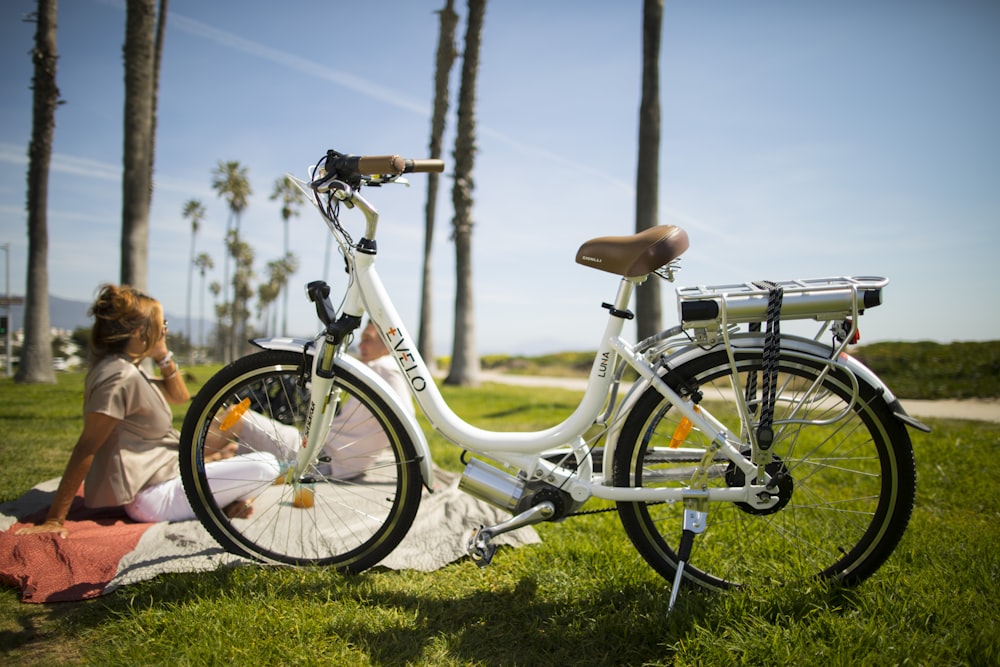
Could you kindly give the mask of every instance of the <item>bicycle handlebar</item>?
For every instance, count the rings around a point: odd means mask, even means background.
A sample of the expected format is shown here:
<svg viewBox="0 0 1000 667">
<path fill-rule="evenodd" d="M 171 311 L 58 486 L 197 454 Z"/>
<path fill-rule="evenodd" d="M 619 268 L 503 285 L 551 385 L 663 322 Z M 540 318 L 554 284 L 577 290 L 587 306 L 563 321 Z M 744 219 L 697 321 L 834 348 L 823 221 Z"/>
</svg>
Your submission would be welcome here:
<svg viewBox="0 0 1000 667">
<path fill-rule="evenodd" d="M 345 155 L 333 150 L 328 150 L 324 165 L 327 176 L 350 183 L 357 183 L 362 176 L 382 175 L 397 176 L 404 173 L 433 172 L 439 173 L 444 171 L 444 161 L 437 159 L 405 159 L 398 155 L 367 156 Z"/>
<path fill-rule="evenodd" d="M 443 160 L 437 159 L 408 159 L 404 160 L 405 165 L 404 173 L 440 173 L 444 171 L 445 164 Z"/>
</svg>

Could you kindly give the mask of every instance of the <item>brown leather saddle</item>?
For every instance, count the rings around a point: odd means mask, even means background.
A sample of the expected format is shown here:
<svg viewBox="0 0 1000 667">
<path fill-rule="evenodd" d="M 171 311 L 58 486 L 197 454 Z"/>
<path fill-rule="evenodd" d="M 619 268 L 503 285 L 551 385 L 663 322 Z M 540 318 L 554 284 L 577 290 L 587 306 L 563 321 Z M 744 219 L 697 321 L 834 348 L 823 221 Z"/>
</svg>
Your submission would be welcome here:
<svg viewBox="0 0 1000 667">
<path fill-rule="evenodd" d="M 680 256 L 689 246 L 688 234 L 682 229 L 672 224 L 653 227 L 633 235 L 601 237 L 589 240 L 579 247 L 576 258 L 577 263 L 628 278 L 640 277 L 648 274 Z"/>
</svg>

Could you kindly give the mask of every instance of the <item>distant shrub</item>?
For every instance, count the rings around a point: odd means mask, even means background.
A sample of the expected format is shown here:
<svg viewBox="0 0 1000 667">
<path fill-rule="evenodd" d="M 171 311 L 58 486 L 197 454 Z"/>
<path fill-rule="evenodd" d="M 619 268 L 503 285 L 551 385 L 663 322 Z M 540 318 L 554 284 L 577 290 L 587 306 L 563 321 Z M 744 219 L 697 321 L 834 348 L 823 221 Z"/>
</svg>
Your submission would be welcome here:
<svg viewBox="0 0 1000 667">
<path fill-rule="evenodd" d="M 853 350 L 852 354 L 879 375 L 898 397 L 917 399 L 941 399 L 1000 398 L 1000 341 L 983 342 L 959 342 L 944 344 L 933 342 L 890 342 L 865 345 Z"/>
<path fill-rule="evenodd" d="M 1000 398 L 1000 341 L 960 342 L 945 344 L 933 342 L 887 342 L 859 346 L 850 353 L 860 360 L 884 380 L 897 397 L 915 399 L 937 399 Z M 565 376 L 586 377 L 593 363 L 595 352 L 557 352 L 534 357 L 501 355 L 491 355 L 481 358 L 483 369 L 522 375 Z M 628 373 L 625 379 L 634 379 L 634 373 Z"/>
</svg>

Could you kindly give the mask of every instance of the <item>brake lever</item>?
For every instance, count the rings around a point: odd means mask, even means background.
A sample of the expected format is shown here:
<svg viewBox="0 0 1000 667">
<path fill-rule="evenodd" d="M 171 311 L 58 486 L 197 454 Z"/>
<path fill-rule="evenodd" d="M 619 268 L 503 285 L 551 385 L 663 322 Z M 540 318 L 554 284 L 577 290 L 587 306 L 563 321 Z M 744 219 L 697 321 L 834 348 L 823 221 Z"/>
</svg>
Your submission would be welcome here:
<svg viewBox="0 0 1000 667">
<path fill-rule="evenodd" d="M 407 179 L 399 176 L 391 175 L 372 175 L 363 178 L 363 184 L 374 187 L 379 187 L 384 184 L 398 183 L 409 187 L 410 183 Z"/>
<path fill-rule="evenodd" d="M 336 179 L 330 176 L 315 180 L 309 184 L 317 193 L 328 193 L 335 198 L 341 201 L 349 202 L 354 192 L 353 188 L 347 183 Z"/>
<path fill-rule="evenodd" d="M 336 181 L 335 174 L 327 173 L 314 180 L 310 181 L 309 186 L 315 191 L 319 193 L 324 193 L 331 189 Z"/>
</svg>

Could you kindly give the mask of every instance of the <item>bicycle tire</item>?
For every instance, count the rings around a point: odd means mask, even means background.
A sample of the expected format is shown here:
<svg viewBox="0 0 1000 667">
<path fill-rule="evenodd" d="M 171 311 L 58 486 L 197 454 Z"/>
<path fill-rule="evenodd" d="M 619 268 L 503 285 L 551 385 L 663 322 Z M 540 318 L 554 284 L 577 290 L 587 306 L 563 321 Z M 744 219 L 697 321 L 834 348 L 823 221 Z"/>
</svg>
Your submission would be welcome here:
<svg viewBox="0 0 1000 667">
<path fill-rule="evenodd" d="M 421 475 L 415 446 L 391 408 L 358 376 L 339 368 L 334 386 L 342 391 L 341 409 L 364 416 L 368 437 L 383 438 L 384 445 L 359 475 L 348 480 L 332 477 L 319 460 L 313 462 L 308 474 L 297 480 L 286 480 L 283 473 L 258 484 L 249 518 L 230 518 L 215 497 L 206 472 L 206 461 L 220 446 L 220 435 L 241 455 L 264 451 L 271 452 L 284 471 L 294 460 L 301 429 L 309 403 L 308 382 L 312 358 L 291 351 L 265 351 L 238 359 L 211 378 L 195 397 L 182 427 L 180 454 L 181 475 L 188 500 L 201 523 L 226 551 L 265 562 L 295 565 L 323 565 L 357 573 L 378 563 L 398 545 L 412 524 L 421 499 Z M 235 456 L 208 465 L 230 467 L 212 472 L 212 479 L 222 478 L 231 483 L 240 458 Z M 247 412 L 223 434 L 218 428 L 231 408 L 243 402 Z M 335 419 L 330 438 L 337 438 L 338 423 Z"/>
<path fill-rule="evenodd" d="M 816 578 L 836 580 L 854 586 L 874 573 L 892 553 L 903 534 L 912 511 L 916 481 L 912 446 L 905 426 L 892 415 L 878 389 L 859 378 L 859 399 L 851 405 L 853 374 L 834 366 L 808 402 L 799 404 L 800 417 L 833 423 L 822 425 L 781 422 L 825 366 L 824 361 L 783 351 L 779 356 L 772 467 L 769 472 L 787 475 L 780 486 L 778 507 L 765 511 L 741 503 L 710 503 L 706 530 L 697 536 L 682 575 L 687 580 L 708 589 L 721 590 L 744 586 L 779 585 Z M 660 461 L 682 416 L 652 387 L 643 393 L 626 419 L 613 461 L 613 481 L 616 486 L 685 486 L 695 462 Z M 709 351 L 684 363 L 663 378 L 676 389 L 682 385 L 703 392 L 703 404 L 735 433 L 743 433 L 735 406 L 735 391 L 744 391 L 749 377 L 762 369 L 761 349 L 734 352 L 738 376 L 734 386 L 731 367 L 726 350 Z M 682 531 L 683 504 L 621 503 L 616 506 L 626 532 L 640 554 L 661 576 L 673 581 L 678 565 L 677 551 Z M 742 474 L 728 461 L 712 464 L 709 486 L 742 485 Z M 682 446 L 700 452 L 709 446 L 708 439 L 693 429 Z"/>
</svg>

